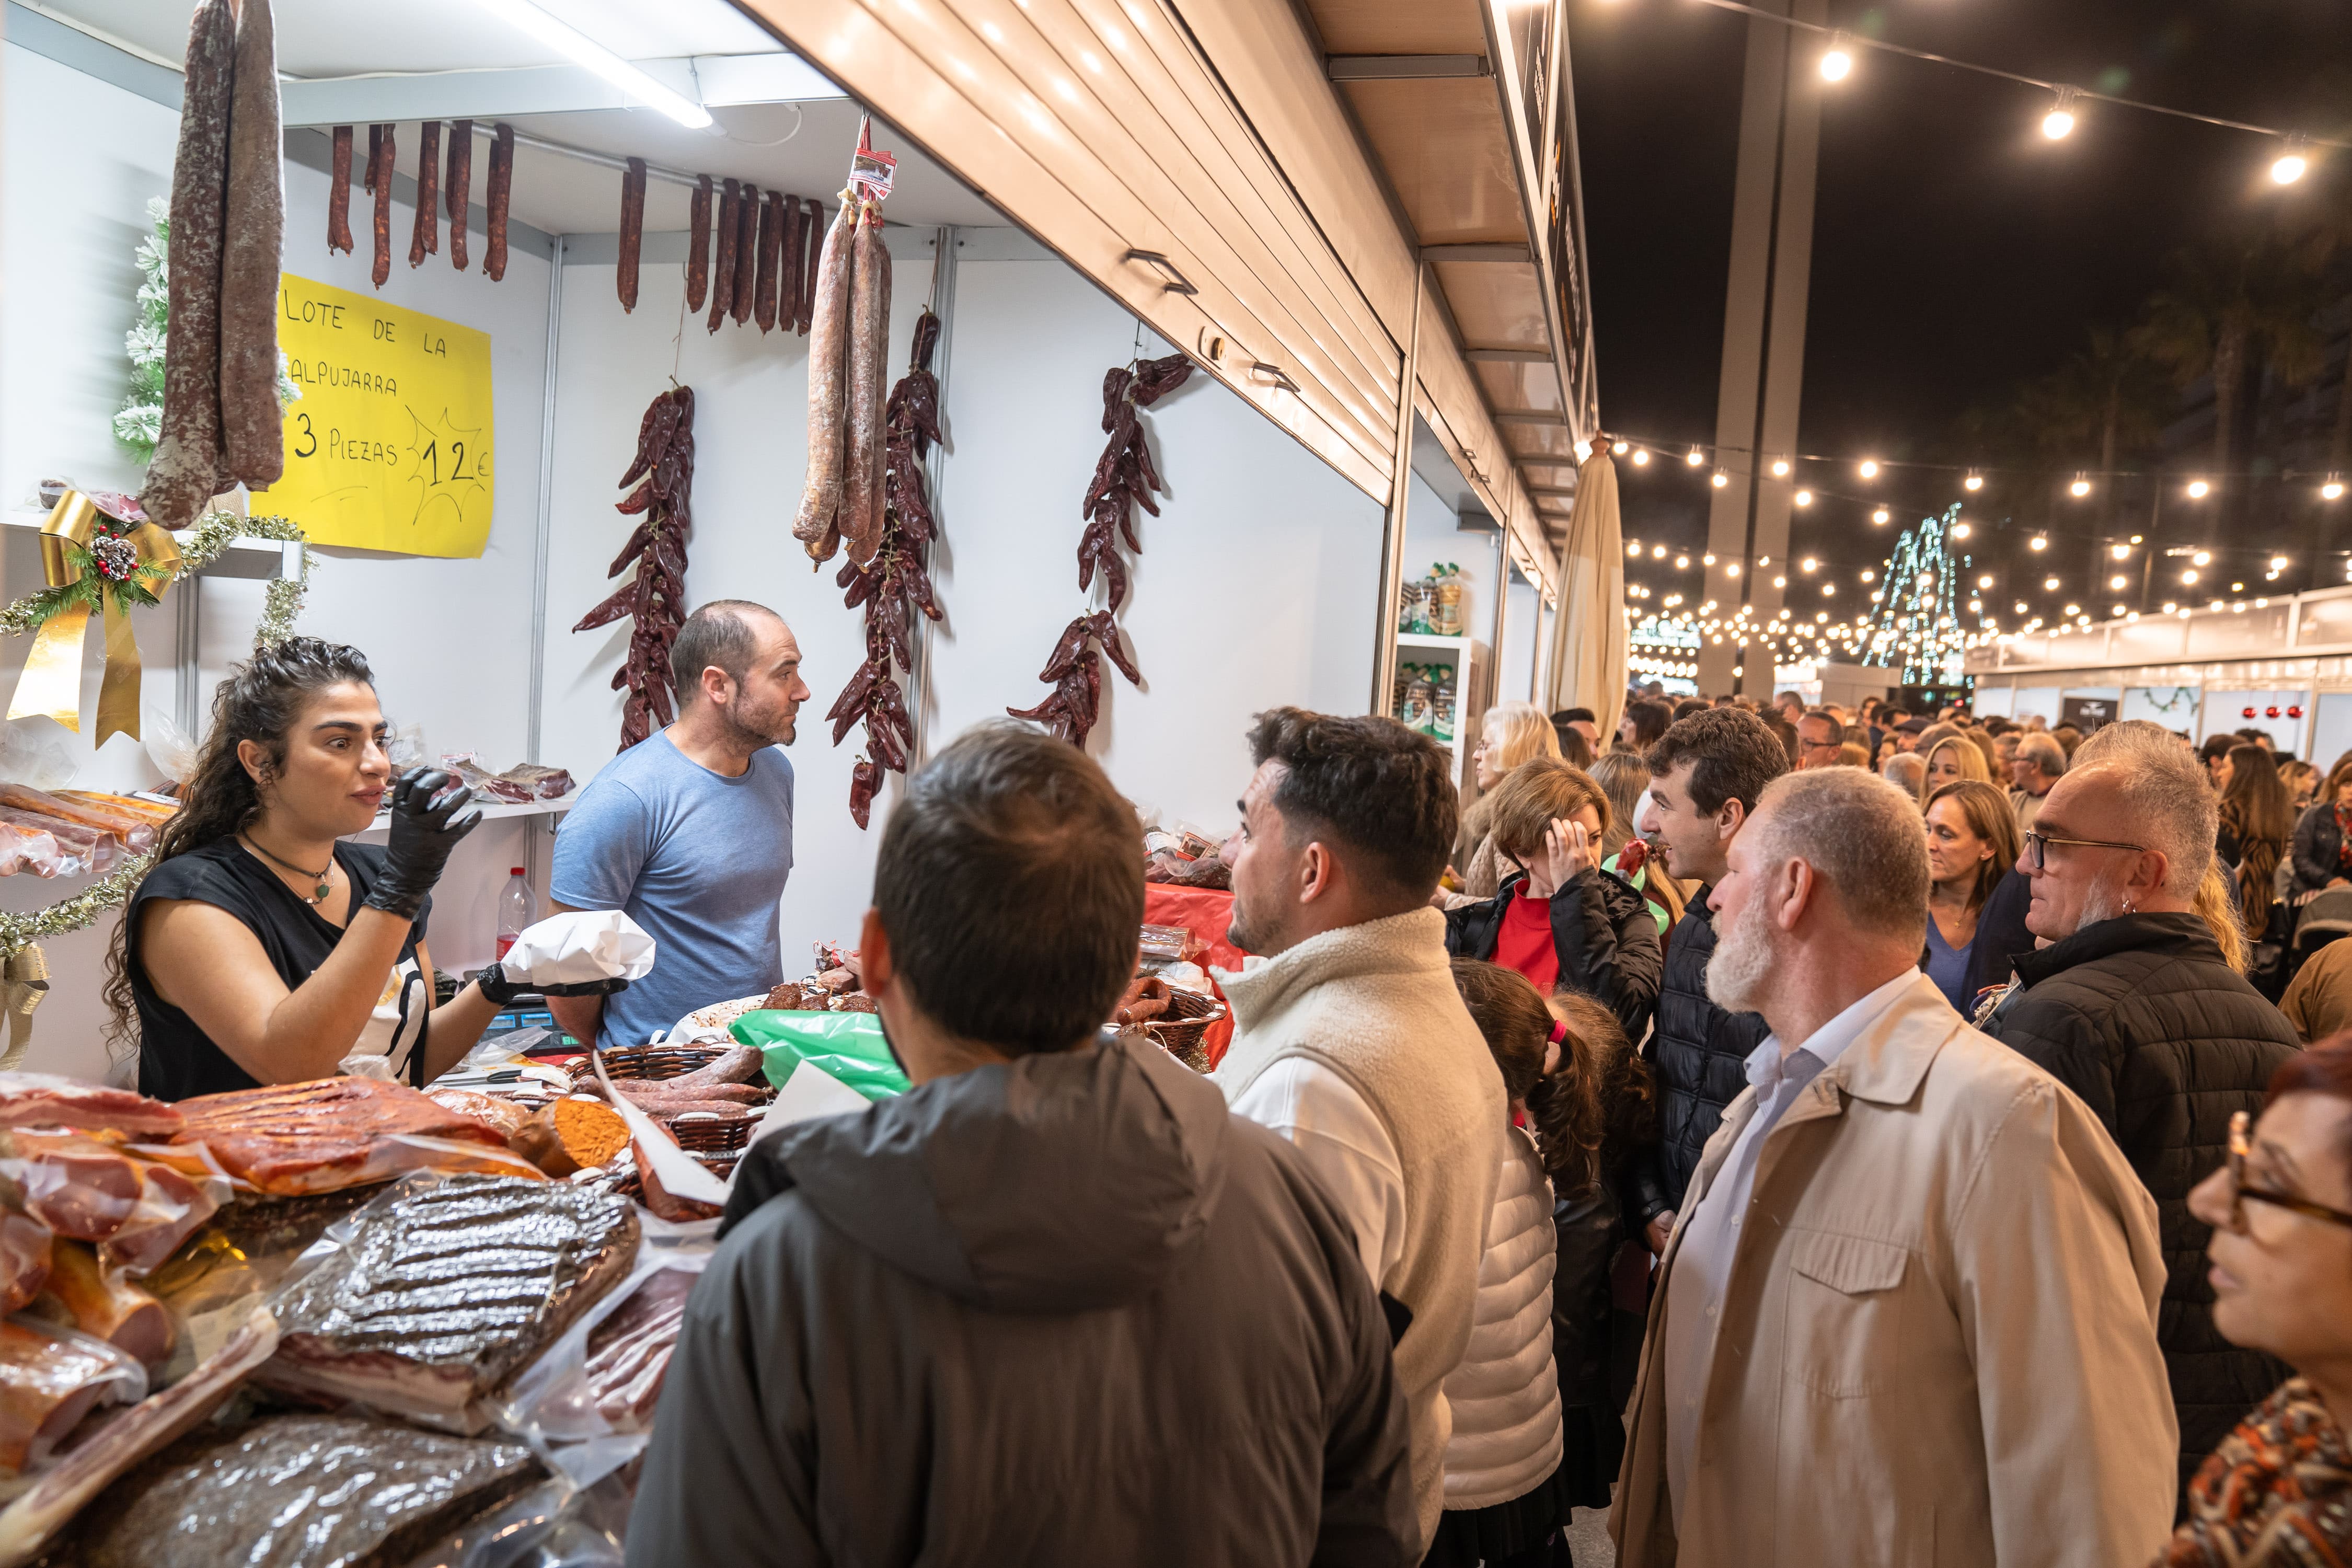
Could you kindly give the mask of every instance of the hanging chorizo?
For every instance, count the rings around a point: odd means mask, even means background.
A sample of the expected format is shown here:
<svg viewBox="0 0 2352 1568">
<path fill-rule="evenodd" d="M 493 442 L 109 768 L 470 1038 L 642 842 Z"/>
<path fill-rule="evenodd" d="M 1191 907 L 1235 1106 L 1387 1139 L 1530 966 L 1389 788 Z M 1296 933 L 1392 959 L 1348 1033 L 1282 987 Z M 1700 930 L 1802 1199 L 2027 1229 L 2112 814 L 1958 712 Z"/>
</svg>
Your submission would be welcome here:
<svg viewBox="0 0 2352 1568">
<path fill-rule="evenodd" d="M 284 222 L 282 146 L 271 0 L 244 0 L 237 26 L 226 169 L 227 174 L 220 288 L 220 405 L 226 474 L 256 491 L 282 478 L 284 467 L 284 416 L 278 397 L 279 285 Z"/>
<path fill-rule="evenodd" d="M 629 157 L 624 175 L 616 270 L 617 292 L 625 314 L 633 311 L 638 297 L 640 260 L 642 248 L 646 165 L 642 158 Z"/>
<path fill-rule="evenodd" d="M 438 182 L 441 123 L 429 119 L 421 123 L 416 197 L 409 259 L 412 268 L 420 267 L 425 256 L 438 253 L 439 192 Z"/>
<path fill-rule="evenodd" d="M 334 127 L 328 224 L 328 243 L 331 254 L 339 249 L 348 254 L 353 250 L 354 243 L 349 226 L 349 211 L 353 146 L 353 128 L 350 126 Z"/>
<path fill-rule="evenodd" d="M 450 226 L 450 253 L 453 268 L 463 272 L 468 267 L 467 235 L 469 221 L 470 171 L 473 130 L 470 119 L 453 121 L 447 156 L 447 169 L 445 183 L 446 208 Z"/>
<path fill-rule="evenodd" d="M 690 311 L 699 311 L 704 304 L 708 281 L 713 184 L 710 176 L 704 174 L 698 177 L 690 205 L 689 242 L 686 268 L 686 308 Z"/>
<path fill-rule="evenodd" d="M 510 207 L 515 141 L 512 127 L 501 121 L 495 126 L 488 179 L 486 255 L 485 272 L 494 281 L 502 280 L 508 259 L 508 233 Z"/>
<path fill-rule="evenodd" d="M 809 426 L 807 477 L 793 531 L 815 561 L 828 560 L 837 548 L 845 479 L 845 421 L 849 372 L 850 311 L 854 244 L 858 225 L 858 206 L 854 194 L 845 191 L 841 206 L 819 252 L 809 359 Z"/>
<path fill-rule="evenodd" d="M 737 216 L 735 273 L 730 299 L 730 315 L 739 326 L 751 320 L 754 301 L 758 245 L 757 227 L 761 194 L 756 185 L 746 183 L 740 193 Z"/>
</svg>

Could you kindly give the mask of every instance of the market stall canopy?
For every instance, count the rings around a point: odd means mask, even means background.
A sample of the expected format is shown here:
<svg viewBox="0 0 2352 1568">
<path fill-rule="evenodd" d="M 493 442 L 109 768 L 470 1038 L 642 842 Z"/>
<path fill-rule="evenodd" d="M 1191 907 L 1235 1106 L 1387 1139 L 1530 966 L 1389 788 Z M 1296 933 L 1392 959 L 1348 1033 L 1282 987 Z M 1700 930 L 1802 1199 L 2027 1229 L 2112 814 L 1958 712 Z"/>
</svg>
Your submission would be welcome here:
<svg viewBox="0 0 2352 1568">
<path fill-rule="evenodd" d="M 1569 112 L 1560 91 L 1555 6 L 1537 4 L 1535 27 L 1496 0 L 1441 0 L 1433 7 L 1341 4 L 1313 13 L 1318 38 L 1294 9 L 1261 0 L 1056 0 L 1009 8 L 983 0 L 872 9 L 854 0 L 741 0 L 783 39 L 1364 490 L 1386 501 L 1395 482 L 1407 346 L 1418 340 L 1417 406 L 1507 531 L 1523 571 L 1551 591 L 1556 547 L 1522 465 L 1573 465 L 1593 406 Z M 1459 127 L 1368 124 L 1332 82 L 1349 47 L 1385 51 L 1381 37 L 1424 27 L 1425 8 L 1490 71 L 1438 89 L 1459 100 Z M 1465 173 L 1423 132 L 1460 140 L 1476 168 Z M 1418 81 L 1380 83 L 1406 110 Z M 1461 177 L 1480 186 L 1465 197 L 1439 189 Z M 1425 260 L 1435 286 L 1416 287 Z"/>
</svg>

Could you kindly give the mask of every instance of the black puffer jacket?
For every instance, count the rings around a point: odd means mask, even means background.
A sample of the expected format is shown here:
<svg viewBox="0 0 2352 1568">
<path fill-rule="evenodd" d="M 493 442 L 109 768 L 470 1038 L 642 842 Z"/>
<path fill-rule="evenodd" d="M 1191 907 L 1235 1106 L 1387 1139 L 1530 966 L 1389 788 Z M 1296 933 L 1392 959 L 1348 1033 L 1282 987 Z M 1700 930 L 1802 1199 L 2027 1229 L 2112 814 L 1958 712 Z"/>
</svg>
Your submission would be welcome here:
<svg viewBox="0 0 2352 1568">
<path fill-rule="evenodd" d="M 1589 994 L 1614 1012 L 1629 1040 L 1637 1043 L 1649 1026 L 1659 995 L 1664 959 L 1647 900 L 1628 882 L 1610 872 L 1590 868 L 1565 881 L 1549 901 L 1559 984 Z M 1491 960 L 1496 951 L 1504 914 L 1527 879 L 1523 873 L 1506 879 L 1496 898 L 1447 911 L 1446 950 L 1454 956 Z"/>
<path fill-rule="evenodd" d="M 2344 837 L 2332 804 L 2317 801 L 2299 818 L 2290 841 L 2293 873 L 2292 891 L 2296 894 L 2315 892 L 2343 873 L 2340 863 Z"/>
<path fill-rule="evenodd" d="M 2105 920 L 2017 961 L 2021 985 L 1985 1023 L 1985 1030 L 2058 1078 L 2099 1116 L 2158 1204 L 2168 1275 L 2158 1331 L 2179 1420 L 2183 1484 L 2224 1436 L 2286 1375 L 2286 1369 L 2263 1354 L 2231 1346 L 2213 1327 L 2204 1249 L 2210 1229 L 2191 1216 L 2186 1201 L 2191 1189 L 2225 1161 L 2230 1118 L 2239 1110 L 2259 1112 L 2269 1079 L 2301 1044 L 2284 1016 L 2225 963 L 2207 926 L 2194 913 L 2146 913 Z"/>
<path fill-rule="evenodd" d="M 1647 1201 L 1657 1205 L 1636 1216 L 1644 1224 L 1663 1211 L 1678 1210 L 1705 1146 L 1720 1123 L 1725 1108 L 1747 1088 L 1745 1060 L 1770 1032 L 1760 1015 L 1727 1013 L 1707 999 L 1704 977 L 1716 943 L 1709 889 L 1702 888 L 1670 934 L 1654 1037 L 1645 1051 L 1659 1083 L 1661 1117 L 1657 1190 Z"/>
</svg>

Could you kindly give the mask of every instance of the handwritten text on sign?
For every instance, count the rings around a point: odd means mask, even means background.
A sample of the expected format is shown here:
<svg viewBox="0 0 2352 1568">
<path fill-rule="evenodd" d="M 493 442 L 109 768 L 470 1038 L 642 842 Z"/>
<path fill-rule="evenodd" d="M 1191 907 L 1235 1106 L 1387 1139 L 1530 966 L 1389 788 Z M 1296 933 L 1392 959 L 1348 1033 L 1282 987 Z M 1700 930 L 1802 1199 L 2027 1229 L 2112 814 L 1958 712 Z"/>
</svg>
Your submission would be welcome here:
<svg viewBox="0 0 2352 1568">
<path fill-rule="evenodd" d="M 302 395 L 286 413 L 286 475 L 261 504 L 301 524 L 312 542 L 433 556 L 480 556 L 491 524 L 494 489 L 491 341 L 485 332 L 289 274 L 281 278 L 278 337 Z"/>
</svg>

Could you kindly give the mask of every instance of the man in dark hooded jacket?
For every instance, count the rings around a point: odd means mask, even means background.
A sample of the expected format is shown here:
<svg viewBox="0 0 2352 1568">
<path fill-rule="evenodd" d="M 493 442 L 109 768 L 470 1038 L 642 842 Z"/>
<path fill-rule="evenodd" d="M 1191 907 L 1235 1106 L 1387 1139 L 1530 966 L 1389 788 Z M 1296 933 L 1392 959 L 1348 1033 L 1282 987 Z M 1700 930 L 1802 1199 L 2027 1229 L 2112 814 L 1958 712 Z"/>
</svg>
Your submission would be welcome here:
<svg viewBox="0 0 2352 1568">
<path fill-rule="evenodd" d="M 864 981 L 914 1089 L 864 1111 L 786 1128 L 748 1153 L 669 1369 L 628 1536 L 631 1567 L 855 1564 L 1411 1564 L 1419 1538 L 1404 1411 L 1391 1375 L 1389 1329 L 1349 1227 L 1288 1143 L 1228 1111 L 1222 1092 L 1144 1040 L 1097 1041 L 1135 965 L 1144 862 L 1134 813 L 1083 752 L 1038 733 L 999 727 L 966 735 L 916 776 L 885 831 L 862 939 Z"/>
</svg>

